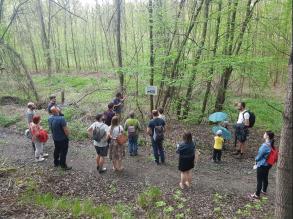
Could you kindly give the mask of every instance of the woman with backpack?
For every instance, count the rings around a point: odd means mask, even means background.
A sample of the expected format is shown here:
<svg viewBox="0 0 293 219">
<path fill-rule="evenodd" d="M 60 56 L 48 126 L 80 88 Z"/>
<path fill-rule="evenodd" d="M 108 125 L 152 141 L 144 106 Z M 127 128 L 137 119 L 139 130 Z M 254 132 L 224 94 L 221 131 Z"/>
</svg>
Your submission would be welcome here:
<svg viewBox="0 0 293 219">
<path fill-rule="evenodd" d="M 44 144 L 47 140 L 48 139 L 48 135 L 46 131 L 42 129 L 42 128 L 40 125 L 41 117 L 38 115 L 34 115 L 30 124 L 30 130 L 32 137 L 32 142 L 34 143 L 35 147 L 35 158 L 36 162 L 40 162 L 44 161 L 48 154 L 43 153 L 43 150 Z"/>
<path fill-rule="evenodd" d="M 109 157 L 113 164 L 113 170 L 117 170 L 119 171 L 123 170 L 122 164 L 122 160 L 125 156 L 125 152 L 123 143 L 126 143 L 120 141 L 121 136 L 124 136 L 123 132 L 124 132 L 123 126 L 119 125 L 119 120 L 118 116 L 115 116 L 112 118 L 111 125 L 109 128 L 107 135 L 110 140 L 109 149 Z"/>
<path fill-rule="evenodd" d="M 256 162 L 254 168 L 256 168 L 257 174 L 257 185 L 256 192 L 250 196 L 255 199 L 259 199 L 261 193 L 265 195 L 267 191 L 268 183 L 268 177 L 269 171 L 273 163 L 272 163 L 267 159 L 271 156 L 271 152 L 275 152 L 274 141 L 275 143 L 274 137 L 274 133 L 271 131 L 266 131 L 263 137 L 265 141 L 260 147 L 258 151 L 258 153 L 255 159 Z"/>
</svg>

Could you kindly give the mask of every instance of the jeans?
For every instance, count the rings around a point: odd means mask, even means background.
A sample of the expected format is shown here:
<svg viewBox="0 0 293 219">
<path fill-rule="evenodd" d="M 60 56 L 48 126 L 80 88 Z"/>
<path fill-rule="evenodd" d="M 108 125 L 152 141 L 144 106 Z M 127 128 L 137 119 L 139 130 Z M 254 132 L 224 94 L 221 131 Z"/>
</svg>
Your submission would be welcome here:
<svg viewBox="0 0 293 219">
<path fill-rule="evenodd" d="M 159 164 L 159 158 L 161 159 L 161 163 L 164 163 L 165 161 L 165 157 L 163 145 L 163 141 L 159 142 L 154 141 L 152 137 L 152 142 L 153 152 L 155 160 L 156 163 Z"/>
<path fill-rule="evenodd" d="M 129 136 L 128 139 L 128 150 L 130 154 L 132 154 L 137 155 L 138 145 L 138 136 Z"/>
<path fill-rule="evenodd" d="M 54 141 L 55 148 L 54 151 L 54 165 L 57 166 L 66 167 L 66 158 L 68 150 L 68 146 L 69 142 L 68 139 L 64 139 L 66 140 L 58 141 Z"/>
<path fill-rule="evenodd" d="M 221 161 L 222 150 L 220 149 L 214 149 L 213 154 L 213 160 L 216 161 Z"/>
<path fill-rule="evenodd" d="M 258 197 L 260 194 L 262 189 L 263 192 L 267 192 L 268 182 L 268 177 L 270 166 L 261 166 L 257 168 L 257 186 L 256 193 L 255 193 Z"/>
</svg>

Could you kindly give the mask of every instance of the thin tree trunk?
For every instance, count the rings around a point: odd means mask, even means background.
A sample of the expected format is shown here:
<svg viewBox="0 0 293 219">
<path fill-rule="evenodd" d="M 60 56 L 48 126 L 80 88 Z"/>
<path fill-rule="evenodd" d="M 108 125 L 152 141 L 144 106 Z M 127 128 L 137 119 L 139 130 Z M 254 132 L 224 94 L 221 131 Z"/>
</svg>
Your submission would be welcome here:
<svg viewBox="0 0 293 219">
<path fill-rule="evenodd" d="M 201 41 L 200 41 L 198 49 L 197 49 L 195 58 L 193 66 L 194 68 L 191 78 L 189 80 L 186 95 L 183 107 L 183 118 L 187 118 L 190 108 L 190 103 L 192 95 L 193 90 L 193 86 L 195 79 L 197 70 L 195 69 L 201 57 L 205 44 L 207 32 L 207 26 L 208 22 L 209 10 L 210 0 L 205 0 L 204 15 L 203 29 L 202 30 Z"/>
<path fill-rule="evenodd" d="M 119 69 L 118 71 L 120 86 L 120 91 L 123 92 L 124 90 L 124 75 L 121 69 L 123 67 L 122 58 L 121 40 L 121 8 L 122 0 L 115 0 L 116 12 L 116 40 L 117 56 L 117 60 Z"/>
<path fill-rule="evenodd" d="M 219 38 L 219 34 L 221 19 L 222 4 L 222 0 L 220 0 L 218 3 L 218 13 L 216 25 L 215 34 L 214 47 L 213 45 L 212 57 L 215 57 L 218 47 Z M 208 100 L 211 88 L 212 82 L 212 76 L 214 72 L 214 67 L 212 66 L 209 70 L 209 77 L 207 83 L 206 89 L 204 97 L 201 111 L 202 115 L 201 117 L 203 117 L 204 113 L 205 113 Z"/>
<path fill-rule="evenodd" d="M 42 43 L 44 51 L 46 62 L 48 71 L 48 75 L 50 78 L 52 71 L 52 64 L 50 52 L 50 43 L 48 34 L 47 34 L 45 25 L 44 16 L 42 5 L 42 4 L 41 0 L 37 0 L 37 9 L 39 17 L 41 28 Z"/>
<path fill-rule="evenodd" d="M 285 108 L 283 118 L 283 125 L 279 150 L 279 157 L 277 167 L 277 174 L 276 185 L 277 183 L 275 201 L 276 206 L 275 211 L 275 219 L 289 219 L 293 218 L 293 213 L 292 204 L 293 206 L 292 197 L 292 171 L 293 171 L 292 167 L 293 159 L 292 160 L 293 150 L 292 152 L 293 146 L 292 144 L 293 140 L 293 122 L 292 118 L 293 114 L 292 101 L 293 103 L 292 92 L 292 88 L 293 80 L 292 82 L 293 72 L 292 70 L 293 66 L 292 64 L 293 60 L 293 43 L 292 45 L 288 71 L 287 92 L 285 103 Z"/>
<path fill-rule="evenodd" d="M 153 85 L 154 83 L 154 52 L 153 35 L 153 7 L 152 0 L 149 0 L 149 32 L 150 50 L 150 85 Z M 150 113 L 154 108 L 154 106 L 153 95 L 150 95 Z"/>
<path fill-rule="evenodd" d="M 74 58 L 75 64 L 77 70 L 81 70 L 80 69 L 77 59 L 76 49 L 74 37 L 73 28 L 73 19 L 71 15 L 70 18 L 70 22 L 71 34 L 72 46 Z"/>
<path fill-rule="evenodd" d="M 65 50 L 66 60 L 67 68 L 68 72 L 70 68 L 69 57 L 68 51 L 67 36 L 67 12 L 68 11 L 64 10 L 64 30 Z M 65 4 L 65 8 L 67 8 L 68 1 L 66 1 Z"/>
</svg>

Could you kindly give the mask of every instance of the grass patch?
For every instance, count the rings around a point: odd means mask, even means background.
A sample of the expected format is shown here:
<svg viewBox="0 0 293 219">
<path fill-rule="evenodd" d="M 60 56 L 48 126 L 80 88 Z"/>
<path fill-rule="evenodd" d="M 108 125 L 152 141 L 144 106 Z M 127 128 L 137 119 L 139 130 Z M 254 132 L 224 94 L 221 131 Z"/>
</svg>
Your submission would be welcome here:
<svg viewBox="0 0 293 219">
<path fill-rule="evenodd" d="M 70 139 L 77 140 L 84 140 L 88 138 L 87 127 L 85 124 L 79 121 L 73 121 L 69 123 L 68 122 L 68 126 L 70 131 Z"/>
<path fill-rule="evenodd" d="M 1 114 L 0 115 L 0 126 L 3 127 L 8 127 L 14 124 L 15 124 L 21 120 L 22 119 L 18 116 L 13 116 L 15 117 L 8 116 Z"/>
</svg>

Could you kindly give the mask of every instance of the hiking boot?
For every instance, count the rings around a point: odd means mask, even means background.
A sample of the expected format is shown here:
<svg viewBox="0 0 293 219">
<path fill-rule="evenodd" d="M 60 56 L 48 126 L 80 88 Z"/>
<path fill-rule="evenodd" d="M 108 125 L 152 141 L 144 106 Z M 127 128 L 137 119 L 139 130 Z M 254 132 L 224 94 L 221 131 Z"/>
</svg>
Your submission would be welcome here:
<svg viewBox="0 0 293 219">
<path fill-rule="evenodd" d="M 62 168 L 62 170 L 67 171 L 72 169 L 72 167 L 66 166 L 60 168 Z"/>
<path fill-rule="evenodd" d="M 104 167 L 105 168 L 101 168 L 99 171 L 100 175 L 101 174 L 107 171 L 108 170 Z"/>
<path fill-rule="evenodd" d="M 36 158 L 35 161 L 38 162 L 42 162 L 46 159 L 42 157 L 38 157 L 40 158 Z"/>
</svg>

